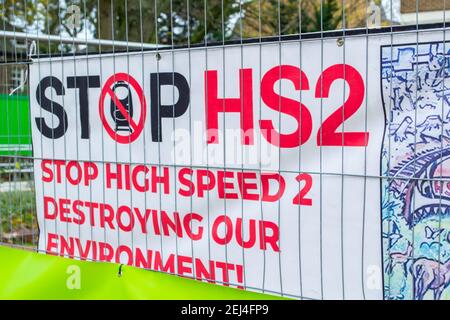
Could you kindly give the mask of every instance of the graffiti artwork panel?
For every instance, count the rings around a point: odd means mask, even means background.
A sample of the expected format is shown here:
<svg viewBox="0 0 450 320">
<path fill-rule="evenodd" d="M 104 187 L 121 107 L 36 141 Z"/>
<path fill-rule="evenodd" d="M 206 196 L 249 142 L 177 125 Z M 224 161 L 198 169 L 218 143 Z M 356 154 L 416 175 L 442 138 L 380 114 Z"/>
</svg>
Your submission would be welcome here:
<svg viewBox="0 0 450 320">
<path fill-rule="evenodd" d="M 381 47 L 381 79 L 382 93 L 386 118 L 386 127 L 381 157 L 382 165 L 382 176 L 387 177 L 382 179 L 382 212 L 384 275 L 385 299 L 450 299 L 450 291 L 450 154 L 450 44 L 441 42 L 433 42 L 407 45 L 385 46 Z"/>
</svg>

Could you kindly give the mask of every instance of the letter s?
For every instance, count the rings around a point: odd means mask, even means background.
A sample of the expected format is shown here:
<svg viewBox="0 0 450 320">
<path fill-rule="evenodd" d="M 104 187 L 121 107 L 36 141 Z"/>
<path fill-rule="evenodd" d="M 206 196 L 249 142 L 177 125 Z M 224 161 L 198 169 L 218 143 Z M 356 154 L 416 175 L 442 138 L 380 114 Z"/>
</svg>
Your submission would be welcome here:
<svg viewBox="0 0 450 320">
<path fill-rule="evenodd" d="M 50 112 L 58 118 L 59 123 L 56 128 L 52 128 L 47 125 L 43 117 L 36 117 L 35 120 L 37 126 L 39 130 L 44 136 L 48 138 L 55 139 L 59 138 L 63 136 L 67 130 L 67 124 L 68 122 L 67 115 L 63 107 L 59 104 L 49 99 L 45 96 L 45 92 L 48 87 L 55 89 L 57 95 L 64 95 L 65 93 L 64 87 L 61 81 L 57 77 L 49 76 L 42 79 L 37 87 L 36 94 L 36 98 L 41 108 L 49 112 Z"/>
<path fill-rule="evenodd" d="M 303 71 L 296 67 L 289 65 L 280 65 L 272 68 L 264 75 L 261 84 L 261 97 L 264 103 L 271 109 L 290 116 L 294 118 L 297 122 L 298 126 L 295 132 L 288 134 L 279 133 L 274 126 L 272 120 L 260 120 L 260 126 L 263 137 L 270 143 L 281 148 L 292 148 L 297 147 L 305 143 L 310 137 L 312 129 L 312 119 L 311 114 L 307 107 L 300 102 L 283 96 L 275 92 L 274 85 L 279 81 L 283 79 L 289 80 L 293 83 L 295 90 L 308 90 L 309 86 L 308 79 Z"/>
</svg>

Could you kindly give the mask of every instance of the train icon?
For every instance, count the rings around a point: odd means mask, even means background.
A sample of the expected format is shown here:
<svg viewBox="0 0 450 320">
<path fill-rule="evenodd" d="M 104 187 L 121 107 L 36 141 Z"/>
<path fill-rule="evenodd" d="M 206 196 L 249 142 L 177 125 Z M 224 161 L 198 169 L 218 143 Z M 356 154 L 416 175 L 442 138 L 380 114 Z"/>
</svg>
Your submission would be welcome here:
<svg viewBox="0 0 450 320">
<path fill-rule="evenodd" d="M 133 116 L 133 107 L 131 91 L 128 84 L 124 81 L 118 81 L 113 85 L 112 90 L 128 114 L 131 119 Z M 115 131 L 126 131 L 131 132 L 133 131 L 128 120 L 127 119 L 120 110 L 113 99 L 111 99 L 110 109 L 110 113 L 113 120 L 115 124 Z"/>
</svg>

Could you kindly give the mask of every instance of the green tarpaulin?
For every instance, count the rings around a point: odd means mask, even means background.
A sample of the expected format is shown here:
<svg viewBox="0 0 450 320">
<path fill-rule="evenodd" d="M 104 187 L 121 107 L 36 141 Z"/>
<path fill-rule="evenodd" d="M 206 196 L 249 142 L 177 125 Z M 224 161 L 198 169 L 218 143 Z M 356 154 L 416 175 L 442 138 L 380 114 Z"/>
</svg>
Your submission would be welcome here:
<svg viewBox="0 0 450 320">
<path fill-rule="evenodd" d="M 19 156 L 30 156 L 32 152 L 31 145 L 31 134 L 29 114 L 29 97 L 22 95 L 13 95 L 11 96 L 0 94 L 0 108 L 1 112 L 0 119 L 0 155 Z"/>
<path fill-rule="evenodd" d="M 119 265 L 110 263 L 88 262 L 53 256 L 0 246 L 0 299 L 221 299 L 231 300 L 252 299 L 277 299 L 277 297 L 235 289 L 151 271 L 125 266 L 121 266 L 122 273 L 119 277 Z"/>
</svg>

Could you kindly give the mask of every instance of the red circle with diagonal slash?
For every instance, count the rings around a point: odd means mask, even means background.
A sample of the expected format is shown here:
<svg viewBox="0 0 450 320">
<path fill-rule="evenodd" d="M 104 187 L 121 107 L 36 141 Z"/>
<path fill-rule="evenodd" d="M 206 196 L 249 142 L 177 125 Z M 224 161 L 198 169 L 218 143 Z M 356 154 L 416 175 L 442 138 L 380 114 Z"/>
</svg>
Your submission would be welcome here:
<svg viewBox="0 0 450 320">
<path fill-rule="evenodd" d="M 141 87 L 137 81 L 133 77 L 126 73 L 116 73 L 107 80 L 102 89 L 99 102 L 99 114 L 104 127 L 110 136 L 117 142 L 125 144 L 135 141 L 139 136 L 143 130 L 146 117 L 146 101 Z M 117 81 L 125 81 L 135 90 L 139 98 L 141 110 L 139 120 L 137 123 L 131 117 L 120 101 L 110 87 Z M 130 135 L 122 135 L 117 133 L 106 120 L 104 103 L 107 95 L 112 99 L 124 117 L 133 129 Z"/>
</svg>

